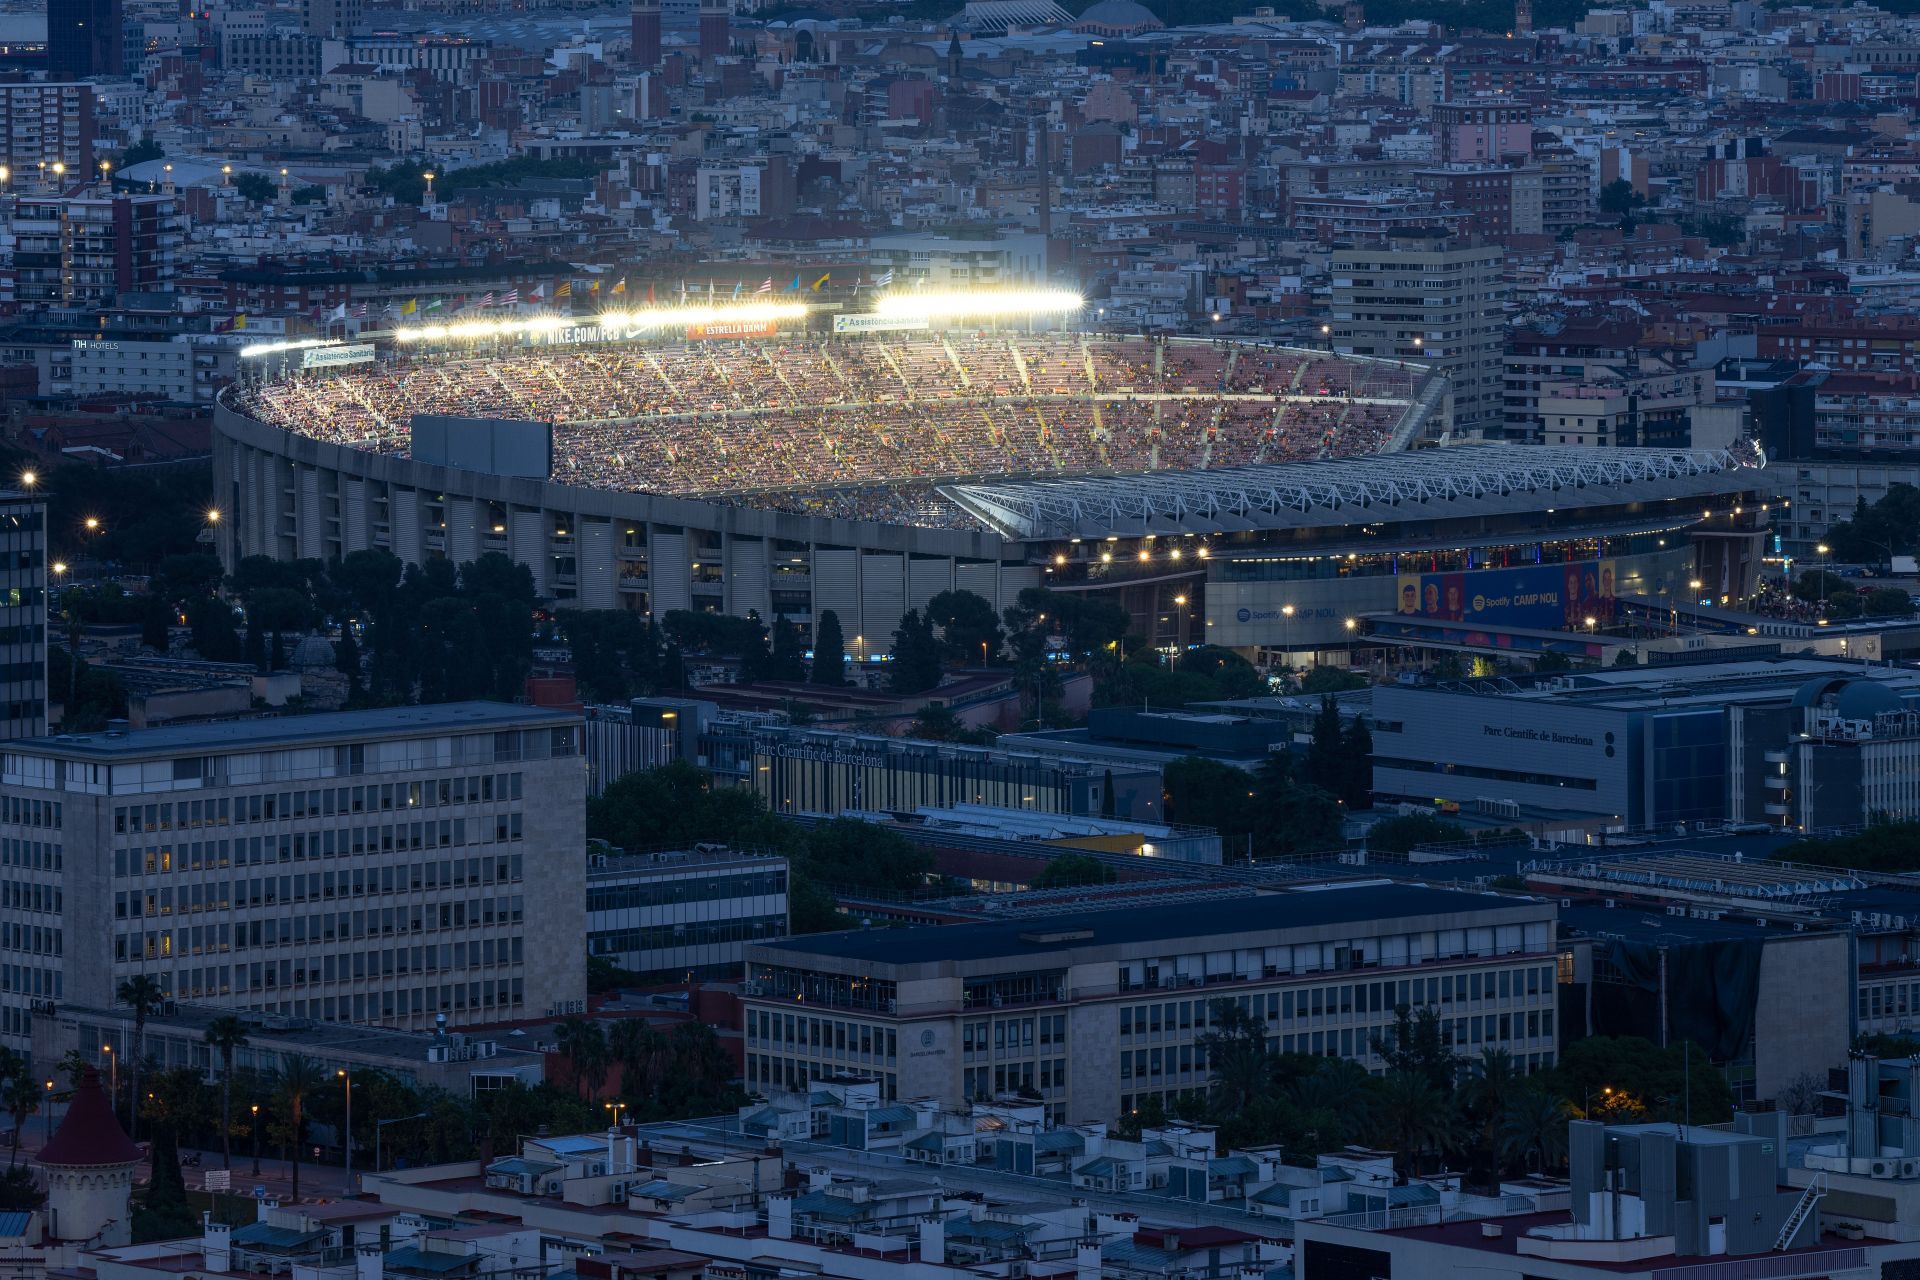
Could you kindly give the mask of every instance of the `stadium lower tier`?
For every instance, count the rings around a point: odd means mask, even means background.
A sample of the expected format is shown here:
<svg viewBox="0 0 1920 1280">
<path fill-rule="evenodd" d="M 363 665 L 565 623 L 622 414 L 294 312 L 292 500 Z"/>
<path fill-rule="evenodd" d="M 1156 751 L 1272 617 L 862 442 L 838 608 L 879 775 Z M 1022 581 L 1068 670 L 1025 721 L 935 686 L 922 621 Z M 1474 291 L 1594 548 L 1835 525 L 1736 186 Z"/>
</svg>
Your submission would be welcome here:
<svg viewBox="0 0 1920 1280">
<path fill-rule="evenodd" d="M 821 516 L 964 527 L 969 519 L 930 491 L 933 482 L 967 478 L 1194 470 L 1362 455 L 1404 445 L 1416 421 L 1423 368 L 1286 348 L 1214 342 L 1065 335 L 944 335 L 826 341 L 807 339 L 520 351 L 483 358 L 399 360 L 244 385 L 231 402 L 248 416 L 313 439 L 377 453 L 408 455 L 414 414 L 531 420 L 553 424 L 553 480 L 575 486 L 713 499 Z"/>
</svg>

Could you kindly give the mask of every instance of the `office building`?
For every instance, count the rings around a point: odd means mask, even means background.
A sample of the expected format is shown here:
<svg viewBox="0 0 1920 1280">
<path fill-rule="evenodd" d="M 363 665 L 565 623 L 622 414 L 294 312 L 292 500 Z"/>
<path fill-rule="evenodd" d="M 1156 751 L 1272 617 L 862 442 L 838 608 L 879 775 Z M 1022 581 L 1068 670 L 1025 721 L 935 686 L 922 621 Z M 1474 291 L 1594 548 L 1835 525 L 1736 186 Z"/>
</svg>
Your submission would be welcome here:
<svg viewBox="0 0 1920 1280">
<path fill-rule="evenodd" d="M 1342 1057 L 1382 1070 L 1369 1041 L 1392 1026 L 1396 1005 L 1436 1010 L 1448 1044 L 1464 1056 L 1503 1047 L 1528 1071 L 1556 1060 L 1554 903 L 1403 885 L 1324 886 L 1250 899 L 1091 912 L 999 922 L 817 935 L 749 946 L 745 995 L 747 1088 L 797 1090 L 811 1079 L 852 1074 L 878 1079 L 888 1098 L 931 1098 L 947 1103 L 1022 1091 L 1036 1092 L 1056 1123 L 1119 1118 L 1149 1099 L 1207 1087 L 1205 1043 L 1214 1001 L 1231 1000 L 1264 1024 L 1274 1050 Z"/>
<path fill-rule="evenodd" d="M 1920 673 L 1808 657 L 1583 671 L 1521 685 L 1500 681 L 1376 688 L 1374 701 L 1375 793 L 1385 798 L 1479 806 L 1482 801 L 1514 804 L 1521 814 L 1559 815 L 1614 829 L 1672 829 L 1678 823 L 1764 822 L 1772 826 L 1845 826 L 1866 823 L 1878 812 L 1901 818 L 1920 816 L 1920 787 L 1913 764 L 1920 756 Z"/>
<path fill-rule="evenodd" d="M 172 293 L 188 224 L 179 199 L 167 194 L 118 194 L 111 196 L 21 196 L 14 208 L 16 295 L 22 303 L 85 308 L 111 306 L 128 294 Z"/>
<path fill-rule="evenodd" d="M 145 974 L 174 999 L 295 1018 L 427 1028 L 441 1015 L 457 1025 L 576 1011 L 585 997 L 584 777 L 577 715 L 487 702 L 455 704 L 27 739 L 0 750 L 0 838 L 13 863 L 0 932 L 0 1044 L 27 1049 L 31 1016 L 68 1004 L 109 1008 L 123 979 Z"/>
<path fill-rule="evenodd" d="M 43 503 L 18 491 L 0 491 L 0 741 L 36 736 L 46 731 L 46 621 L 48 616 L 45 510 Z M 0 795 L 0 806 L 6 806 L 6 798 Z"/>
<path fill-rule="evenodd" d="M 47 0 L 47 68 L 50 76 L 59 82 L 122 74 L 122 5 L 120 0 Z"/>
<path fill-rule="evenodd" d="M 1432 104 L 1431 113 L 1438 142 L 1438 161 L 1443 165 L 1492 165 L 1527 161 L 1532 153 L 1532 108 L 1527 102 L 1510 99 L 1444 101 Z"/>
<path fill-rule="evenodd" d="M 705 848 L 638 854 L 595 854 L 590 857 L 587 875 L 587 951 L 630 973 L 678 979 L 709 977 L 737 978 L 748 942 L 785 937 L 789 926 L 786 858 L 754 851 Z"/>
<path fill-rule="evenodd" d="M 1437 228 L 1404 228 L 1388 235 L 1382 244 L 1336 248 L 1332 256 L 1332 344 L 1339 353 L 1427 362 L 1452 382 L 1451 428 L 1459 432 L 1499 434 L 1503 430 L 1504 306 L 1508 290 L 1502 278 L 1505 252 L 1497 245 L 1470 246 Z"/>
<path fill-rule="evenodd" d="M 11 172 L 9 191 L 18 194 L 33 189 L 56 163 L 62 163 L 76 178 L 93 175 L 97 158 L 95 150 L 96 127 L 94 86 L 84 83 L 13 83 L 0 87 L 0 160 Z"/>
<path fill-rule="evenodd" d="M 1159 767 L 1107 763 L 1068 757 L 1045 758 L 1023 752 L 831 730 L 768 725 L 753 730 L 753 759 L 748 781 L 775 814 L 833 816 L 851 812 L 893 813 L 963 804 L 985 805 L 1010 810 L 1157 821 L 1161 817 L 1163 781 Z"/>
</svg>

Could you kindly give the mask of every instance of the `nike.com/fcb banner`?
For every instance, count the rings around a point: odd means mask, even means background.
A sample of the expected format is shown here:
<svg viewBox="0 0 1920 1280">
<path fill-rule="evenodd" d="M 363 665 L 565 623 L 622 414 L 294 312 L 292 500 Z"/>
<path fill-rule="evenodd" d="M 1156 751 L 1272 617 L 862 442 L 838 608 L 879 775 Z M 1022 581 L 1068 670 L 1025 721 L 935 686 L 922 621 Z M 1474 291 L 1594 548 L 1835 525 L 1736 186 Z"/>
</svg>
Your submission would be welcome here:
<svg viewBox="0 0 1920 1280">
<path fill-rule="evenodd" d="M 1584 626 L 1588 616 L 1602 622 L 1611 617 L 1615 592 L 1616 561 L 1605 560 L 1444 573 L 1399 574 L 1396 609 L 1399 614 L 1439 620 L 1475 622 L 1549 630 Z"/>
</svg>

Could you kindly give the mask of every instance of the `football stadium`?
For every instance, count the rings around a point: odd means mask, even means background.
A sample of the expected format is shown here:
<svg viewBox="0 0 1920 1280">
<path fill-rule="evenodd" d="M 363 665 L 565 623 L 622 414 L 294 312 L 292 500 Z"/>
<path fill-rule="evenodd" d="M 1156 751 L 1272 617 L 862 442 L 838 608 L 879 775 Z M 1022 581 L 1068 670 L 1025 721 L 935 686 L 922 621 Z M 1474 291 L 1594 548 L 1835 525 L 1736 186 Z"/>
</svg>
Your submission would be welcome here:
<svg viewBox="0 0 1920 1280">
<path fill-rule="evenodd" d="M 1446 427 L 1447 382 L 1424 366 L 1251 341 L 1074 332 L 1072 309 L 1043 296 L 1025 317 L 979 316 L 963 303 L 830 316 L 801 307 L 749 307 L 474 323 L 248 348 L 248 375 L 225 392 L 216 415 L 216 473 L 230 517 L 217 526 L 222 557 L 328 558 L 381 547 L 410 562 L 502 552 L 529 566 L 541 593 L 560 606 L 753 613 L 807 627 L 834 609 L 860 660 L 883 660 L 901 614 L 954 587 L 1006 607 L 1026 587 L 1112 593 L 1156 644 L 1224 643 L 1258 657 L 1352 645 L 1360 616 L 1395 612 L 1408 576 L 1433 575 L 1443 601 L 1498 598 L 1471 574 L 1528 571 L 1563 595 L 1562 565 L 1590 565 L 1623 593 L 1680 589 L 1704 572 L 1737 591 L 1758 547 L 1711 534 L 1712 512 L 1756 497 L 1757 469 L 1725 452 L 1431 446 Z"/>
</svg>

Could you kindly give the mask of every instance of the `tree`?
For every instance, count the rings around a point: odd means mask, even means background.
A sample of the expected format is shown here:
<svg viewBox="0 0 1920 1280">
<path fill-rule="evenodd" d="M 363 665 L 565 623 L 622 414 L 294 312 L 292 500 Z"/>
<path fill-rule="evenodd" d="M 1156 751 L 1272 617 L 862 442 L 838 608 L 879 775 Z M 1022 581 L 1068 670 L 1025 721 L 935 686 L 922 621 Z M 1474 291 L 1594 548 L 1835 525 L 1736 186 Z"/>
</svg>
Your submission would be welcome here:
<svg viewBox="0 0 1920 1280">
<path fill-rule="evenodd" d="M 15 1138 L 9 1162 L 10 1172 L 17 1160 L 26 1123 L 42 1106 L 44 1089 L 22 1069 L 16 1071 L 7 1078 L 0 1099 L 13 1122 Z"/>
<path fill-rule="evenodd" d="M 233 175 L 232 186 L 242 197 L 256 204 L 265 204 L 274 200 L 276 193 L 275 183 L 266 175 L 251 171 L 246 171 Z"/>
<path fill-rule="evenodd" d="M 244 1022 L 234 1015 L 222 1014 L 211 1020 L 203 1031 L 203 1041 L 218 1054 L 221 1062 L 221 1125 L 223 1168 L 231 1169 L 231 1091 L 234 1056 L 237 1049 L 249 1043 Z"/>
<path fill-rule="evenodd" d="M 1384 853 L 1404 853 L 1421 846 L 1465 843 L 1470 839 L 1468 831 L 1460 825 L 1429 814 L 1408 814 L 1384 820 L 1368 829 L 1366 840 L 1369 851 Z"/>
<path fill-rule="evenodd" d="M 1646 198 L 1638 193 L 1629 180 L 1622 178 L 1608 183 L 1601 189 L 1597 205 L 1602 212 L 1622 216 L 1629 215 L 1635 210 L 1644 206 L 1647 202 Z"/>
<path fill-rule="evenodd" d="M 834 610 L 828 609 L 821 613 L 817 623 L 810 679 L 815 686 L 839 688 L 847 684 L 845 669 L 846 658 L 844 640 L 839 617 Z"/>
<path fill-rule="evenodd" d="M 1395 1070 L 1388 1073 L 1381 1084 L 1377 1123 L 1403 1174 L 1417 1173 L 1425 1153 L 1443 1150 L 1452 1140 L 1455 1130 L 1455 1115 L 1451 1098 L 1420 1072 Z"/>
<path fill-rule="evenodd" d="M 1503 1116 L 1500 1132 L 1500 1150 L 1503 1159 L 1523 1163 L 1532 1173 L 1544 1173 L 1564 1158 L 1567 1148 L 1569 1112 L 1566 1100 L 1540 1087 L 1529 1087 L 1522 1090 Z"/>
<path fill-rule="evenodd" d="M 1319 708 L 1312 723 L 1310 743 L 1305 762 L 1305 781 L 1334 794 L 1340 793 L 1345 764 L 1343 723 L 1337 702 L 1331 693 L 1322 695 Z"/>
<path fill-rule="evenodd" d="M 133 143 L 122 153 L 114 167 L 116 171 L 135 165 L 165 158 L 166 153 L 163 147 L 148 134 L 143 133 L 139 139 Z"/>
<path fill-rule="evenodd" d="M 790 683 L 801 683 L 807 678 L 800 632 L 784 615 L 776 615 L 771 636 L 771 651 L 765 679 L 772 681 Z"/>
<path fill-rule="evenodd" d="M 1572 669 L 1573 664 L 1567 655 L 1557 650 L 1550 650 L 1540 654 L 1533 667 L 1534 672 L 1541 674 L 1566 672 Z"/>
<path fill-rule="evenodd" d="M 1896 588 L 1875 588 L 1865 593 L 1864 611 L 1868 616 L 1883 617 L 1911 617 L 1915 612 L 1915 606 L 1911 596 L 1907 591 Z"/>
<path fill-rule="evenodd" d="M 1364 716 L 1355 715 L 1347 723 L 1343 743 L 1344 771 L 1342 796 L 1350 810 L 1371 809 L 1373 802 L 1373 743 L 1370 727 Z"/>
<path fill-rule="evenodd" d="M 149 1018 L 166 1000 L 165 991 L 155 979 L 147 975 L 136 975 L 121 981 L 117 989 L 117 1000 L 133 1010 L 134 1020 L 131 1059 L 132 1098 L 140 1099 L 141 1065 L 145 1055 L 144 1029 Z M 137 1137 L 138 1105 L 129 1108 L 129 1138 Z"/>
<path fill-rule="evenodd" d="M 1369 681 L 1360 673 L 1329 665 L 1316 665 L 1307 672 L 1300 682 L 1300 692 L 1308 696 L 1356 690 L 1368 687 Z"/>
<path fill-rule="evenodd" d="M 1616 654 L 1612 664 L 1615 667 L 1633 667 L 1639 665 L 1639 660 L 1635 652 L 1631 649 L 1622 647 Z"/>
<path fill-rule="evenodd" d="M 556 1027 L 555 1039 L 559 1050 L 569 1063 L 576 1087 L 584 1098 L 598 1094 L 598 1083 L 603 1083 L 609 1062 L 607 1041 L 599 1023 L 582 1017 L 569 1017 Z"/>
<path fill-rule="evenodd" d="M 172 619 L 170 607 L 162 600 L 150 596 L 142 612 L 142 645 L 162 657 L 168 656 L 170 648 L 170 624 Z"/>
<path fill-rule="evenodd" d="M 1117 873 L 1110 867 L 1088 853 L 1072 851 L 1055 855 L 1030 882 L 1030 889 L 1051 889 L 1111 883 L 1117 880 Z"/>
<path fill-rule="evenodd" d="M 990 601 L 973 592 L 964 590 L 948 590 L 935 595 L 926 608 L 926 615 L 940 631 L 946 661 L 955 666 L 978 664 L 984 666 L 998 660 L 1004 640 L 1000 622 Z"/>
<path fill-rule="evenodd" d="M 191 598 L 186 605 L 190 642 L 194 650 L 202 659 L 212 662 L 236 662 L 242 660 L 243 652 L 241 638 L 235 626 L 232 610 L 228 605 L 209 596 Z"/>
<path fill-rule="evenodd" d="M 939 687 L 942 675 L 940 646 L 934 635 L 932 621 L 915 610 L 908 610 L 893 634 L 893 649 L 889 672 L 889 688 L 896 695 L 918 694 Z"/>
<path fill-rule="evenodd" d="M 1427 1081 L 1437 1091 L 1452 1092 L 1457 1076 L 1459 1063 L 1443 1039 L 1439 1015 L 1431 1007 L 1423 1006 L 1416 1011 L 1403 1004 L 1395 1006 L 1395 1023 L 1389 1032 L 1371 1037 L 1370 1049 L 1385 1061 L 1388 1072 L 1413 1074 Z"/>
<path fill-rule="evenodd" d="M 1270 1095 L 1273 1084 L 1272 1061 L 1267 1051 L 1265 1027 L 1237 1002 L 1218 998 L 1209 1005 L 1210 1029 L 1195 1042 L 1204 1055 L 1211 1075 L 1210 1088 L 1213 1105 L 1219 1111 L 1235 1113 L 1247 1111 Z"/>
<path fill-rule="evenodd" d="M 291 1172 L 291 1196 L 298 1203 L 300 1159 L 307 1099 L 325 1087 L 327 1077 L 320 1063 L 311 1057 L 292 1053 L 284 1053 L 276 1082 L 279 1099 L 286 1110 L 284 1134 Z"/>
<path fill-rule="evenodd" d="M 1687 1120 L 1695 1124 L 1718 1124 L 1733 1115 L 1734 1099 L 1723 1075 L 1700 1046 L 1675 1043 L 1663 1049 L 1640 1037 L 1587 1036 L 1567 1042 L 1549 1078 L 1559 1093 L 1586 1113 L 1671 1122 Z"/>
<path fill-rule="evenodd" d="M 1488 1048 L 1471 1064 L 1458 1090 L 1459 1099 L 1474 1125 L 1491 1182 L 1497 1184 L 1502 1155 L 1501 1143 L 1507 1120 L 1519 1099 L 1525 1080 L 1509 1050 Z"/>
</svg>

